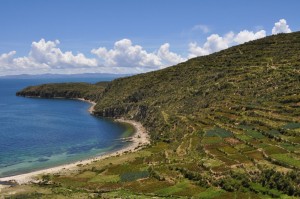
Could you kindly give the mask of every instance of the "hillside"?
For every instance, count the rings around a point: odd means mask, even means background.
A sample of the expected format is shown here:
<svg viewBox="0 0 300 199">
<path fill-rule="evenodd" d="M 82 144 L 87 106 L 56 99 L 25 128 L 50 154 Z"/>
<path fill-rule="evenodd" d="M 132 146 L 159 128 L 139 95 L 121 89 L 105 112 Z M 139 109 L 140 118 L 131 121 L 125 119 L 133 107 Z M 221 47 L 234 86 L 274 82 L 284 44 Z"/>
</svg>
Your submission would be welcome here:
<svg viewBox="0 0 300 199">
<path fill-rule="evenodd" d="M 97 101 L 97 100 L 105 89 L 108 84 L 108 82 L 100 82 L 95 84 L 83 83 L 57 83 L 45 84 L 35 87 L 37 86 L 31 86 L 27 87 L 24 91 L 17 92 L 16 95 L 20 96 L 40 97 L 45 98 L 83 98 L 88 99 L 93 101 Z"/>
<path fill-rule="evenodd" d="M 131 77 L 118 79 L 112 82 L 104 93 L 96 108 L 96 114 L 107 116 L 115 116 L 127 114 L 135 119 L 144 121 L 149 127 L 154 126 L 172 126 L 172 120 L 176 123 L 181 122 L 186 123 L 188 120 L 183 120 L 181 116 L 190 117 L 208 124 L 212 125 L 216 122 L 206 117 L 221 110 L 227 109 L 232 112 L 236 112 L 244 108 L 254 111 L 256 106 L 270 108 L 281 105 L 283 110 L 287 105 L 281 102 L 287 102 L 291 97 L 297 102 L 299 91 L 299 72 L 300 58 L 299 60 L 300 42 L 299 33 L 293 34 L 281 35 L 270 37 L 234 47 L 224 51 L 207 56 L 193 59 L 181 64 L 163 70 Z M 140 116 L 143 111 L 147 117 Z M 165 125 L 156 124 L 158 120 Z M 165 121 L 165 118 L 169 118 L 170 122 Z M 297 108 L 293 113 L 297 114 Z M 168 138 L 173 135 L 167 135 Z"/>
<path fill-rule="evenodd" d="M 94 167 L 99 169 L 90 177 L 80 178 L 68 176 L 53 177 L 52 182 L 71 189 L 92 192 L 97 189 L 110 194 L 141 194 L 166 197 L 171 196 L 217 197 L 221 198 L 234 196 L 256 198 L 267 196 L 277 197 L 282 196 L 300 196 L 300 55 L 300 32 L 286 34 L 281 34 L 246 43 L 208 56 L 198 57 L 172 67 L 157 71 L 114 80 L 101 90 L 97 88 L 97 94 L 95 98 L 88 94 L 84 97 L 97 101 L 94 114 L 98 116 L 118 118 L 123 117 L 140 121 L 148 130 L 152 139 L 151 147 L 124 157 L 123 161 L 113 160 L 113 167 L 102 163 L 95 163 Z M 100 175 L 120 176 L 120 180 L 103 182 L 96 184 L 90 182 L 91 178 Z M 33 90 L 37 93 L 44 92 L 44 88 L 39 86 L 25 89 L 17 95 L 30 96 Z M 69 181 L 80 180 L 80 185 L 72 185 Z M 125 180 L 121 180 L 123 175 L 136 176 Z M 146 172 L 146 177 L 140 174 L 141 171 Z M 103 168 L 105 173 L 99 172 Z M 91 166 L 84 169 L 91 169 Z"/>
</svg>

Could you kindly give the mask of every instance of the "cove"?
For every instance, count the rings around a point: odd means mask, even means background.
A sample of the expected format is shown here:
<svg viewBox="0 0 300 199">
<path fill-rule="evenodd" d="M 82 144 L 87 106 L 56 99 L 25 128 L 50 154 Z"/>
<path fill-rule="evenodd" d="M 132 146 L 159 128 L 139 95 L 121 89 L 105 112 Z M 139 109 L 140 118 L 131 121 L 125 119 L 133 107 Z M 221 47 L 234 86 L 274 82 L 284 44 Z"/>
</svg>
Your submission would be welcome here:
<svg viewBox="0 0 300 199">
<path fill-rule="evenodd" d="M 124 147 L 130 143 L 124 142 L 121 138 L 132 135 L 134 129 L 129 125 L 114 122 L 111 120 L 94 117 L 88 111 L 90 104 L 82 101 L 61 99 L 38 99 L 32 98 L 16 97 L 15 93 L 26 86 L 52 82 L 89 82 L 94 83 L 103 79 L 86 79 L 79 78 L 75 79 L 0 79 L 0 177 L 16 175 L 61 165 L 101 155 L 107 153 L 112 152 Z"/>
</svg>

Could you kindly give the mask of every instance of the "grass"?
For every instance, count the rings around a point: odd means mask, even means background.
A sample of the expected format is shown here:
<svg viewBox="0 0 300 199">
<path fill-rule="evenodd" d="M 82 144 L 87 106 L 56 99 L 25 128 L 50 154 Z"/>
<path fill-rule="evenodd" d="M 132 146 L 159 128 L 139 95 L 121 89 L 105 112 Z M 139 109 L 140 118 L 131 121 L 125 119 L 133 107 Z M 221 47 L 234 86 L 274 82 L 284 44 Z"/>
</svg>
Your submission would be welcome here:
<svg viewBox="0 0 300 199">
<path fill-rule="evenodd" d="M 281 146 L 281 147 L 291 152 L 296 152 L 300 151 L 300 146 L 299 145 L 295 145 L 297 146 L 287 143 L 283 143 L 279 145 Z"/>
<path fill-rule="evenodd" d="M 98 174 L 95 172 L 90 171 L 86 171 L 82 173 L 81 173 L 75 177 L 82 178 L 92 178 L 96 176 Z"/>
<path fill-rule="evenodd" d="M 220 156 L 215 157 L 220 160 L 226 164 L 228 166 L 236 165 L 238 162 L 235 160 L 228 158 L 230 157 Z"/>
<path fill-rule="evenodd" d="M 228 159 L 229 158 L 233 160 L 235 160 L 240 163 L 251 163 L 247 156 L 239 154 L 235 154 L 231 155 L 228 155 Z"/>
<path fill-rule="evenodd" d="M 271 146 L 273 145 L 269 146 L 268 146 L 264 148 L 264 151 L 268 154 L 280 154 L 287 153 L 289 152 L 277 146 Z"/>
<path fill-rule="evenodd" d="M 204 165 L 207 167 L 217 167 L 223 165 L 223 162 L 222 162 L 217 159 L 207 159 L 206 161 L 205 159 Z"/>
<path fill-rule="evenodd" d="M 165 188 L 162 189 L 157 191 L 156 193 L 159 195 L 173 195 L 175 193 L 180 192 L 187 189 L 189 186 L 189 182 L 187 181 L 183 181 L 176 184 L 176 185 Z"/>
<path fill-rule="evenodd" d="M 300 123 L 289 123 L 285 125 L 281 128 L 288 129 L 296 129 L 300 128 Z"/>
<path fill-rule="evenodd" d="M 221 128 L 213 128 L 215 129 L 208 130 L 205 135 L 208 137 L 212 137 L 217 136 L 223 138 L 232 137 L 232 133 L 231 132 Z"/>
<path fill-rule="evenodd" d="M 252 130 L 247 130 L 245 133 L 250 136 L 256 139 L 260 139 L 265 137 L 262 133 Z"/>
<path fill-rule="evenodd" d="M 252 139 L 253 139 L 253 138 L 247 135 L 243 134 L 240 135 L 236 135 L 234 136 L 243 141 L 248 141 Z"/>
<path fill-rule="evenodd" d="M 293 166 L 299 169 L 300 169 L 300 161 L 299 157 L 294 156 L 289 154 L 272 154 L 271 157 L 278 161 L 283 163 L 287 165 Z"/>
<path fill-rule="evenodd" d="M 251 151 L 255 149 L 254 148 L 245 144 L 241 144 L 234 147 L 244 153 L 245 152 Z"/>
<path fill-rule="evenodd" d="M 254 150 L 254 151 L 245 152 L 244 154 L 248 156 L 248 157 L 258 161 L 265 159 L 264 158 L 262 153 L 258 151 Z"/>
<path fill-rule="evenodd" d="M 228 146 L 225 146 L 223 147 L 218 148 L 222 151 L 223 151 L 228 154 L 235 154 L 239 152 L 232 147 Z"/>
<path fill-rule="evenodd" d="M 222 142 L 222 139 L 219 137 L 206 137 L 202 139 L 202 143 L 205 144 L 216 144 Z"/>
<path fill-rule="evenodd" d="M 149 177 L 149 172 L 147 171 L 138 171 L 134 172 L 130 172 L 124 173 L 120 176 L 121 181 L 124 182 L 133 181 Z"/>
<path fill-rule="evenodd" d="M 120 179 L 119 175 L 99 175 L 92 178 L 92 179 L 87 182 L 96 183 L 116 183 L 120 182 L 121 177 Z"/>
<path fill-rule="evenodd" d="M 210 199 L 215 198 L 222 195 L 222 193 L 223 193 L 225 192 L 221 189 L 216 188 L 212 187 L 210 188 L 209 188 L 202 192 L 198 194 L 197 195 L 198 198 L 205 199 Z"/>
</svg>

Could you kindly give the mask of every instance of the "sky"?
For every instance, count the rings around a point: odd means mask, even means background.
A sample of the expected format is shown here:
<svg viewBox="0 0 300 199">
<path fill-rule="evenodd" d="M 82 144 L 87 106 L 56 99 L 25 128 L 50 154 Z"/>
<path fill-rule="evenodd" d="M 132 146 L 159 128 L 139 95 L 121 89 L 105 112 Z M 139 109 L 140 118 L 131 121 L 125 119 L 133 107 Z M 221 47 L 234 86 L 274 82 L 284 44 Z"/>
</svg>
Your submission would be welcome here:
<svg viewBox="0 0 300 199">
<path fill-rule="evenodd" d="M 206 55 L 252 40 L 258 39 L 273 34 L 294 32 L 300 30 L 300 0 L 280 0 L 229 0 L 225 1 L 215 0 L 25 0 L 0 0 L 0 75 L 33 74 L 55 73 L 60 74 L 93 73 L 140 73 L 164 68 L 187 60 L 194 57 Z"/>
</svg>

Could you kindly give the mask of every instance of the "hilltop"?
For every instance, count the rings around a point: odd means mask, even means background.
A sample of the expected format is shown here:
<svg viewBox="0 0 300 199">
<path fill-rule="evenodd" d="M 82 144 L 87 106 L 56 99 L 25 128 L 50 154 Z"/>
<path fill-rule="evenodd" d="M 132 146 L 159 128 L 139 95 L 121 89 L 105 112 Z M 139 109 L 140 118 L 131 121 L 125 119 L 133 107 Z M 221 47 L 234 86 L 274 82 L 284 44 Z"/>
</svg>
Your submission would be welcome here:
<svg viewBox="0 0 300 199">
<path fill-rule="evenodd" d="M 300 32 L 280 34 L 249 42 L 206 56 L 194 58 L 183 63 L 158 71 L 117 79 L 107 84 L 95 85 L 88 85 L 89 94 L 78 94 L 77 97 L 83 97 L 97 102 L 94 113 L 98 116 L 116 118 L 122 117 L 139 121 L 147 128 L 152 139 L 151 147 L 124 157 L 122 161 L 112 159 L 113 165 L 96 162 L 90 177 L 52 176 L 52 183 L 89 193 L 96 189 L 109 192 L 106 194 L 141 194 L 164 197 L 173 195 L 177 196 L 214 197 L 233 197 L 233 193 L 243 197 L 259 198 L 265 195 L 275 197 L 284 196 L 300 196 L 300 98 Z M 41 95 L 54 85 L 44 85 L 24 89 L 17 95 L 52 97 Z M 99 175 L 119 177 L 112 180 L 91 183 L 92 179 Z M 71 184 L 72 179 L 80 181 L 80 186 Z M 61 84 L 60 89 L 64 90 L 66 84 Z M 72 85 L 72 89 L 77 89 L 77 85 Z M 88 166 L 82 173 L 93 166 Z"/>
</svg>

